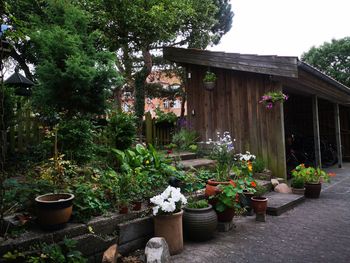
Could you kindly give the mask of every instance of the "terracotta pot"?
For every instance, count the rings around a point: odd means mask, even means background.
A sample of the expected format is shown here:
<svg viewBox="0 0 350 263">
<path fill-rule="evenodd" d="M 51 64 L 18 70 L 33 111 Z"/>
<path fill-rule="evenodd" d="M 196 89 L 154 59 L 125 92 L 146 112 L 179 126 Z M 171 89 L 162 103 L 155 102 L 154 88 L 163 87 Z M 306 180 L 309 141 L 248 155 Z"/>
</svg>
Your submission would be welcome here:
<svg viewBox="0 0 350 263">
<path fill-rule="evenodd" d="M 183 221 L 183 225 L 185 234 L 188 239 L 198 241 L 204 241 L 209 239 L 213 237 L 214 232 L 217 227 L 217 221 L 218 223 L 217 215 L 211 205 L 208 206 L 210 207 L 198 209 L 192 208 L 184 208 Z"/>
<path fill-rule="evenodd" d="M 322 184 L 320 183 L 305 183 L 305 197 L 310 198 L 319 198 L 321 192 Z"/>
<path fill-rule="evenodd" d="M 219 193 L 221 192 L 217 186 L 221 184 L 224 185 L 228 185 L 229 183 L 228 181 L 224 182 L 214 181 L 216 180 L 209 179 L 207 182 L 205 192 L 205 194 L 207 197 L 215 195 Z"/>
<path fill-rule="evenodd" d="M 119 214 L 127 214 L 128 212 L 128 206 L 124 205 L 122 206 L 120 206 L 119 209 Z"/>
<path fill-rule="evenodd" d="M 296 188 L 292 187 L 292 193 L 295 194 L 300 195 L 304 195 L 305 193 L 305 188 Z"/>
<path fill-rule="evenodd" d="M 134 201 L 133 203 L 132 210 L 135 211 L 140 211 L 142 207 L 142 201 Z"/>
<path fill-rule="evenodd" d="M 252 205 L 253 208 L 255 213 L 258 214 L 265 214 L 267 209 L 267 204 L 268 198 L 264 197 L 260 197 L 255 196 L 251 197 Z"/>
<path fill-rule="evenodd" d="M 55 194 L 47 194 L 39 196 L 35 198 L 36 208 L 36 212 L 38 223 L 44 228 L 50 230 L 59 229 L 65 226 L 65 225 L 69 220 L 71 216 L 72 212 L 73 203 L 74 195 L 69 193 L 59 193 Z"/>
<path fill-rule="evenodd" d="M 215 82 L 203 82 L 203 85 L 206 90 L 211 91 L 215 88 Z"/>
<path fill-rule="evenodd" d="M 228 222 L 232 221 L 233 218 L 235 214 L 235 212 L 234 208 L 227 208 L 222 212 L 220 212 L 216 211 L 218 217 L 218 221 L 221 222 Z"/>
<path fill-rule="evenodd" d="M 164 237 L 169 247 L 170 254 L 173 255 L 180 253 L 183 249 L 183 234 L 182 221 L 183 211 L 174 214 L 168 215 L 158 215 L 154 217 L 154 231 L 155 237 Z"/>
</svg>

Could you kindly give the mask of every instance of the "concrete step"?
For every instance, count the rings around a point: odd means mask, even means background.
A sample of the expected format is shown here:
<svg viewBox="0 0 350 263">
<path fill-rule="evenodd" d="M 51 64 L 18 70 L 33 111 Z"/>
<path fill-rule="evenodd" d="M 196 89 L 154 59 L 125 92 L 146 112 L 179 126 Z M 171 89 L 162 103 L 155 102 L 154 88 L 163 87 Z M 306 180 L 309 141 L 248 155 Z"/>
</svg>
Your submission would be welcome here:
<svg viewBox="0 0 350 263">
<path fill-rule="evenodd" d="M 267 214 L 274 216 L 278 216 L 285 212 L 286 212 L 292 209 L 305 200 L 305 199 L 304 195 L 286 194 L 274 192 L 271 192 L 265 195 L 268 199 L 267 210 Z"/>
<path fill-rule="evenodd" d="M 174 159 L 177 160 L 187 160 L 196 159 L 197 157 L 196 153 L 190 152 L 181 152 L 175 153 L 177 152 L 173 153 L 172 153 L 168 155 L 169 157 Z"/>
<path fill-rule="evenodd" d="M 200 168 L 213 168 L 215 164 L 215 161 L 213 160 L 203 158 L 199 158 L 197 159 L 193 159 L 180 161 L 179 163 L 185 170 L 189 170 L 191 168 L 199 169 Z"/>
</svg>

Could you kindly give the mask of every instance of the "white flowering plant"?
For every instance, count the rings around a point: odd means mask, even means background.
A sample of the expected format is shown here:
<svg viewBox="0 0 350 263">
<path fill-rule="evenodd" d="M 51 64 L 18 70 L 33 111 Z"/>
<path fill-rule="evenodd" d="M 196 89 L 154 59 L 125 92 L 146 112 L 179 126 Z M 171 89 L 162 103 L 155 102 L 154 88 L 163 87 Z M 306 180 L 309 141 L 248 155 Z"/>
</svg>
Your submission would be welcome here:
<svg viewBox="0 0 350 263">
<path fill-rule="evenodd" d="M 167 215 L 179 212 L 183 206 L 183 205 L 187 204 L 187 200 L 183 194 L 181 194 L 181 192 L 180 188 L 176 188 L 171 186 L 168 186 L 160 195 L 156 195 L 149 200 L 155 205 L 153 208 L 153 214 L 154 216 L 159 215 Z"/>
<path fill-rule="evenodd" d="M 217 141 L 208 140 L 207 144 L 212 144 L 213 146 L 211 154 L 212 159 L 216 160 L 216 172 L 217 174 L 215 179 L 219 181 L 225 181 L 229 180 L 230 176 L 230 172 L 234 161 L 234 143 L 235 139 L 232 139 L 230 133 L 226 130 L 221 136 L 221 132 L 217 132 Z"/>
<path fill-rule="evenodd" d="M 256 156 L 252 154 L 248 151 L 245 152 L 247 153 L 241 154 L 243 153 L 236 154 L 235 157 L 236 160 L 248 162 L 248 161 L 252 162 L 256 160 Z"/>
</svg>

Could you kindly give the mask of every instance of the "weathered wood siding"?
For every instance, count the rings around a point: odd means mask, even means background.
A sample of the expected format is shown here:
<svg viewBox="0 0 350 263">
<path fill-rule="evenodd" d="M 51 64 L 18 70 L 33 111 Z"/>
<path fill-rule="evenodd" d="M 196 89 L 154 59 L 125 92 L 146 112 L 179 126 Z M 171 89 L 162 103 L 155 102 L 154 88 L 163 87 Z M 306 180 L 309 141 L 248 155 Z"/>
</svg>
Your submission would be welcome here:
<svg viewBox="0 0 350 263">
<path fill-rule="evenodd" d="M 192 77 L 187 79 L 188 109 L 188 117 L 193 128 L 199 132 L 202 140 L 216 139 L 216 132 L 230 131 L 232 137 L 236 139 L 235 146 L 236 152 L 244 152 L 248 150 L 252 153 L 263 158 L 266 163 L 268 168 L 272 170 L 275 176 L 281 177 L 285 177 L 285 151 L 283 117 L 283 105 L 279 105 L 269 110 L 259 103 L 261 96 L 268 91 L 273 90 L 281 90 L 281 86 L 278 82 L 274 82 L 270 80 L 269 76 L 244 72 L 234 71 L 225 69 L 213 68 L 210 70 L 215 72 L 218 78 L 215 87 L 213 91 L 208 91 L 204 89 L 202 81 L 204 75 L 208 68 L 206 67 L 187 65 L 187 71 Z"/>
</svg>

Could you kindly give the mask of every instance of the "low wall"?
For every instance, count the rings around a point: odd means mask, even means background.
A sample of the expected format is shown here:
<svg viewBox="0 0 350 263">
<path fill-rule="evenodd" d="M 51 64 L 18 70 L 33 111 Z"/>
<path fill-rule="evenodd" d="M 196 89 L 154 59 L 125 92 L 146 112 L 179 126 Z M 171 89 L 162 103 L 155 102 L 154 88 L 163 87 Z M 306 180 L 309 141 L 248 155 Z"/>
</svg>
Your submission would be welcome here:
<svg viewBox="0 0 350 263">
<path fill-rule="evenodd" d="M 42 243 L 44 242 L 48 244 L 61 242 L 65 238 L 73 239 L 77 241 L 77 250 L 81 251 L 84 256 L 88 258 L 88 263 L 100 263 L 102 258 L 103 252 L 109 247 L 114 244 L 118 244 L 119 253 L 126 254 L 139 248 L 143 248 L 147 242 L 153 235 L 153 221 L 151 216 L 149 216 L 149 210 L 144 210 L 139 212 L 133 212 L 123 215 L 116 213 L 111 214 L 94 218 L 84 224 L 80 223 L 68 223 L 66 227 L 60 230 L 50 232 L 42 230 L 35 225 L 31 229 L 24 233 L 19 237 L 14 239 L 10 239 L 0 242 L 0 263 L 3 254 L 7 252 L 16 250 L 21 251 L 28 251 L 33 245 Z"/>
</svg>

